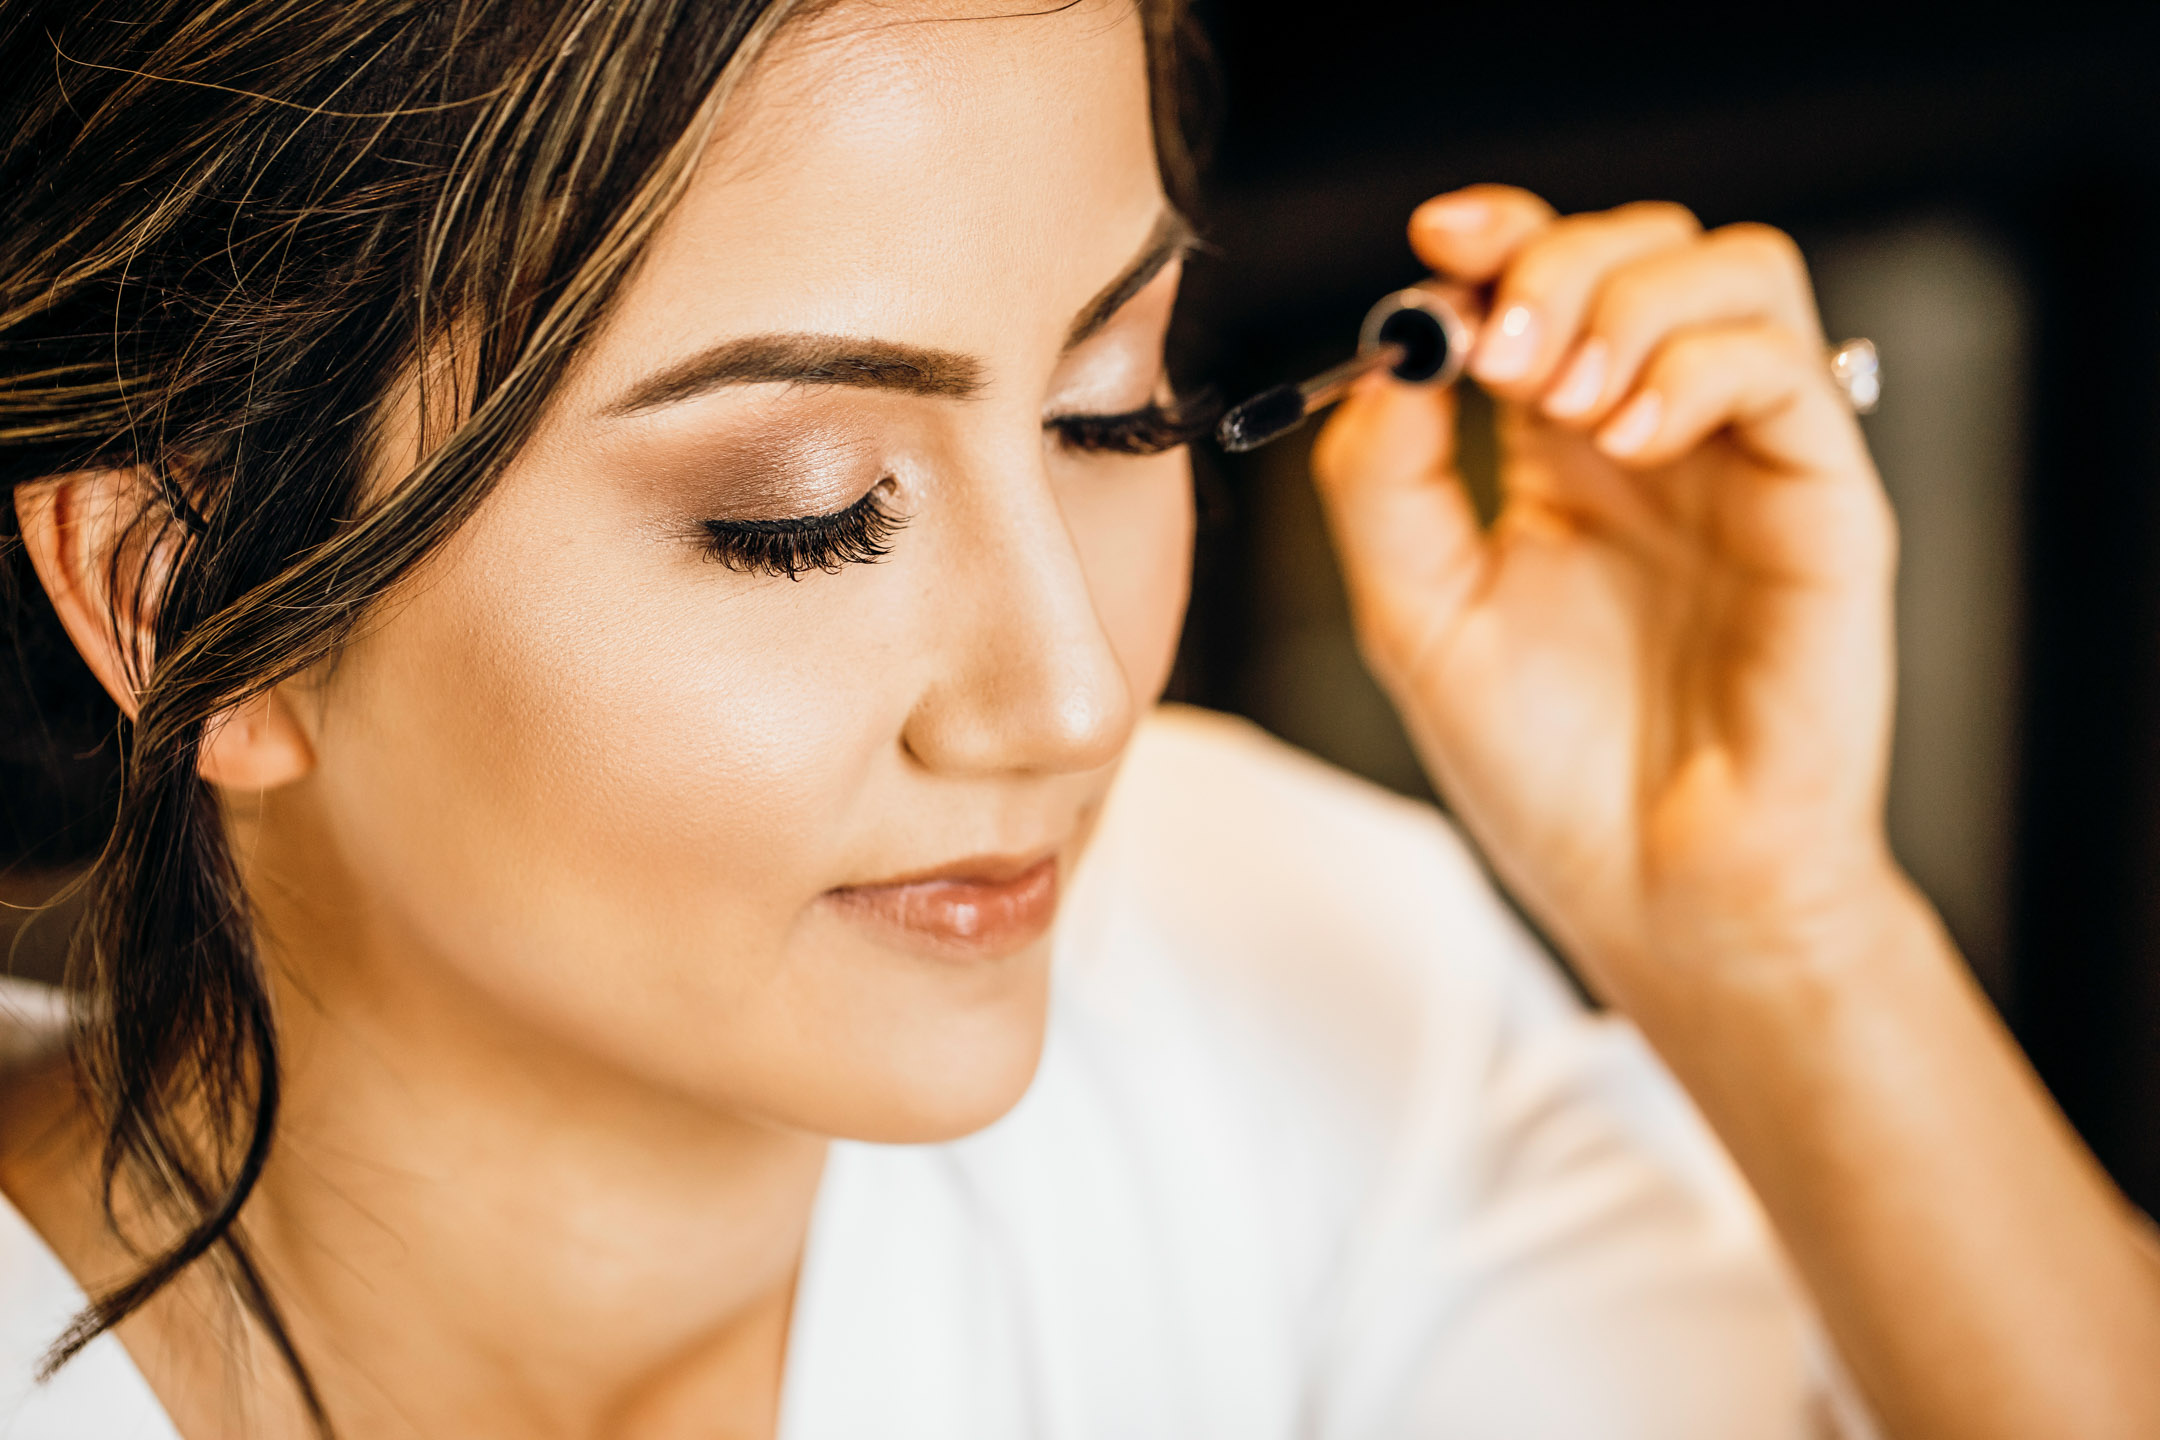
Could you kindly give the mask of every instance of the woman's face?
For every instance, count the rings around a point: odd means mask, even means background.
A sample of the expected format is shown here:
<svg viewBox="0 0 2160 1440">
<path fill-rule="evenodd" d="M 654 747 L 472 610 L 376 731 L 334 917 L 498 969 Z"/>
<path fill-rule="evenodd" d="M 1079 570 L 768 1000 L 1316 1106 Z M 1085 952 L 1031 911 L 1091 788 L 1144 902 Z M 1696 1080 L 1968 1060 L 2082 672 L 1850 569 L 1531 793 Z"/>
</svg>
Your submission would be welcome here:
<svg viewBox="0 0 2160 1440">
<path fill-rule="evenodd" d="M 897 1141 L 960 1134 L 1002 1114 L 1033 1074 L 1046 1010 L 1047 925 L 1136 720 L 1165 683 L 1185 598 L 1191 518 L 1186 458 L 1080 449 L 1055 421 L 1140 411 L 1167 395 L 1161 353 L 1180 266 L 1154 159 L 1141 27 L 1129 4 L 1106 0 L 1041 15 L 988 18 L 996 4 L 845 4 L 786 34 L 733 104 L 722 136 L 533 442 L 477 517 L 320 681 L 292 697 L 316 754 L 309 776 L 266 797 L 242 840 L 271 939 L 324 1006 L 395 1013 L 401 1026 L 492 1026 L 524 1050 L 751 1117 L 827 1133 Z"/>
</svg>

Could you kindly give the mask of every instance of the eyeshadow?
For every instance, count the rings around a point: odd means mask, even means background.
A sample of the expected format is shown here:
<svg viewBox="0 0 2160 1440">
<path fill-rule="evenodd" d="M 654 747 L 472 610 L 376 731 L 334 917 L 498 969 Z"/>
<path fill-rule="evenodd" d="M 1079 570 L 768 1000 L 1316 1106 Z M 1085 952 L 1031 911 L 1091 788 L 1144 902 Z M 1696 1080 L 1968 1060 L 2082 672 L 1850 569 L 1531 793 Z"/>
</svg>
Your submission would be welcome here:
<svg viewBox="0 0 2160 1440">
<path fill-rule="evenodd" d="M 683 511 L 701 519 L 736 520 L 775 519 L 830 512 L 855 502 L 879 479 L 888 445 L 868 416 L 851 423 L 775 415 L 746 425 L 721 425 L 637 444 L 638 468 Z"/>
</svg>

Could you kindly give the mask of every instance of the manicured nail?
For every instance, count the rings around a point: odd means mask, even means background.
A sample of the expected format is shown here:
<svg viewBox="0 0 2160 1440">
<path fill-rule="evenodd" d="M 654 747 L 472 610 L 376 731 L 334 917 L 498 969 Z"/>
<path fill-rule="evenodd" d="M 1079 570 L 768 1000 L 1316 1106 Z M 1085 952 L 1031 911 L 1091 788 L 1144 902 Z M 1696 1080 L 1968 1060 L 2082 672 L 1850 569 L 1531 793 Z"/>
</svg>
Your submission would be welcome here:
<svg viewBox="0 0 2160 1440">
<path fill-rule="evenodd" d="M 1548 394 L 1544 402 L 1546 413 L 1558 417 L 1571 417 L 1587 413 L 1601 396 L 1607 375 L 1609 347 L 1602 339 L 1593 337 L 1584 341 L 1559 381 Z"/>
<path fill-rule="evenodd" d="M 1508 306 L 1481 338 L 1469 366 L 1476 378 L 1490 382 L 1504 382 L 1517 379 L 1528 372 L 1535 357 L 1538 326 L 1535 314 L 1526 304 Z"/>
<path fill-rule="evenodd" d="M 1662 399 L 1655 391 L 1643 391 L 1598 432 L 1596 439 L 1599 448 L 1616 457 L 1630 456 L 1641 450 L 1657 432 L 1662 416 Z"/>
<path fill-rule="evenodd" d="M 1492 207 L 1488 202 L 1470 197 L 1449 197 L 1425 203 L 1416 213 L 1420 224 L 1457 234 L 1470 234 L 1482 231 L 1490 225 L 1493 217 Z"/>
</svg>

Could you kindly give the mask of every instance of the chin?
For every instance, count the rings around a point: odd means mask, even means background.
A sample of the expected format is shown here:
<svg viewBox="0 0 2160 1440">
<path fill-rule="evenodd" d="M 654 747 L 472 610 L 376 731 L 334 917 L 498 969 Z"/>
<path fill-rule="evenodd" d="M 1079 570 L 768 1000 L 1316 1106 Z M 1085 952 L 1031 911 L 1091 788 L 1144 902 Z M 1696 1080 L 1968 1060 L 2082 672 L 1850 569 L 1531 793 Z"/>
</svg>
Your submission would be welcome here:
<svg viewBox="0 0 2160 1440">
<path fill-rule="evenodd" d="M 845 1068 L 847 1094 L 827 1093 L 827 1123 L 814 1127 L 836 1137 L 891 1144 L 937 1143 L 969 1135 L 998 1121 L 1024 1097 L 1040 1064 L 1047 1024 L 1047 965 L 1042 965 L 1042 982 L 990 1005 L 936 1014 L 889 1014 Z"/>
<path fill-rule="evenodd" d="M 1042 1051 L 1043 1025 L 1037 1022 L 1028 1036 L 1013 1036 L 988 1050 L 949 1056 L 938 1062 L 914 1061 L 896 1072 L 882 1094 L 867 1097 L 853 1124 L 833 1132 L 840 1137 L 887 1144 L 925 1144 L 958 1139 L 992 1125 L 1017 1105 L 1033 1081 Z"/>
</svg>

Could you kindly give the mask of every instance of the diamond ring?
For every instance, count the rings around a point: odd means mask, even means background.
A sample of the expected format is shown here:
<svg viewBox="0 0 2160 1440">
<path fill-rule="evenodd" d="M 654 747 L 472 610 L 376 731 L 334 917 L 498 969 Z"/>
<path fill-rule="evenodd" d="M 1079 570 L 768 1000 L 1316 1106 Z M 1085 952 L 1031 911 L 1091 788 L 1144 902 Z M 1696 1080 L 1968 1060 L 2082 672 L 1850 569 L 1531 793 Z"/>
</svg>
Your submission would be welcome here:
<svg viewBox="0 0 2160 1440">
<path fill-rule="evenodd" d="M 1858 415 L 1872 414 L 1879 405 L 1882 388 L 1880 358 L 1873 342 L 1864 338 L 1849 339 L 1828 353 L 1828 365 L 1832 381 Z"/>
</svg>

